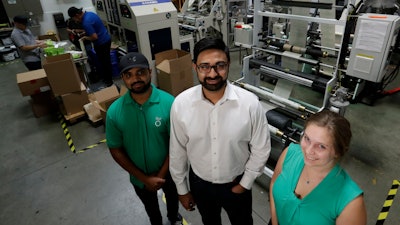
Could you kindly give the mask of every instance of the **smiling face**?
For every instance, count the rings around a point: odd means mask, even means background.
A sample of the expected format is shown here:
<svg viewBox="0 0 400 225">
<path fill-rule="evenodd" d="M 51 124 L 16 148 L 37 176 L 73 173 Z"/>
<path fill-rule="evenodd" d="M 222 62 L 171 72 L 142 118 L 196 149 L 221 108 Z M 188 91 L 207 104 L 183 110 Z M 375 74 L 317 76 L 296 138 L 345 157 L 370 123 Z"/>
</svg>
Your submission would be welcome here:
<svg viewBox="0 0 400 225">
<path fill-rule="evenodd" d="M 197 73 L 198 79 L 204 88 L 210 91 L 217 91 L 226 86 L 229 69 L 229 62 L 227 57 L 224 51 L 216 49 L 209 49 L 203 51 L 199 54 L 197 59 L 197 63 L 192 65 L 194 69 Z"/>
<path fill-rule="evenodd" d="M 301 146 L 304 157 L 304 161 L 305 165 L 312 166 L 322 167 L 327 168 L 332 168 L 336 163 L 338 157 L 334 148 L 334 144 L 333 136 L 330 132 L 328 128 L 324 127 L 312 123 L 307 126 L 304 132 L 303 136 L 301 140 Z"/>
<path fill-rule="evenodd" d="M 130 91 L 132 93 L 136 94 L 140 94 L 145 92 L 150 88 L 151 84 L 151 69 L 145 68 L 132 68 L 122 73 L 122 78 L 126 86 Z"/>
</svg>

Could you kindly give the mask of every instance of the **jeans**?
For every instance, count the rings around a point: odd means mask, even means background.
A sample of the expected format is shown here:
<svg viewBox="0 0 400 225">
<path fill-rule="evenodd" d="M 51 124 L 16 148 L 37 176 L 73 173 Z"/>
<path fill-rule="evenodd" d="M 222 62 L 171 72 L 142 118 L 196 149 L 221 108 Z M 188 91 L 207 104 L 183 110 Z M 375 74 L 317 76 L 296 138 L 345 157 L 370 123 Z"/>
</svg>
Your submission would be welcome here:
<svg viewBox="0 0 400 225">
<path fill-rule="evenodd" d="M 137 186 L 133 185 L 137 195 L 141 200 L 145 207 L 145 209 L 150 219 L 151 225 L 161 225 L 163 224 L 162 220 L 162 216 L 159 207 L 157 192 L 151 192 L 144 188 L 140 188 Z M 169 172 L 165 178 L 166 180 L 162 188 L 165 194 L 167 210 L 167 216 L 169 220 L 172 223 L 176 221 L 178 217 L 179 202 L 176 188 L 175 184 L 172 179 Z"/>
<path fill-rule="evenodd" d="M 244 193 L 238 194 L 232 192 L 231 188 L 236 185 L 240 181 L 239 177 L 232 182 L 224 184 L 215 184 L 204 180 L 199 177 L 190 169 L 189 178 L 190 186 L 192 195 L 197 205 L 197 207 L 202 217 L 203 225 L 221 225 L 221 209 L 223 208 L 227 213 L 230 221 L 232 225 L 253 225 L 252 210 L 252 197 L 251 190 L 246 190 Z"/>
</svg>

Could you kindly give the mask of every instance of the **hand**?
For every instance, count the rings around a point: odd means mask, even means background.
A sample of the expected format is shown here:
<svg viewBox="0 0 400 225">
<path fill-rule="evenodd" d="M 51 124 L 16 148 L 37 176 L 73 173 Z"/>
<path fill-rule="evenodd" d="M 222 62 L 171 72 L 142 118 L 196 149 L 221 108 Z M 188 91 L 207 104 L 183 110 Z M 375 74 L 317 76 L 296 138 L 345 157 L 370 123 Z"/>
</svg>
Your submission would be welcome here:
<svg viewBox="0 0 400 225">
<path fill-rule="evenodd" d="M 248 189 L 246 189 L 242 186 L 240 184 L 236 184 L 238 185 L 233 186 L 231 190 L 233 193 L 240 194 L 246 191 Z"/>
<path fill-rule="evenodd" d="M 145 184 L 145 187 L 147 190 L 155 192 L 161 188 L 165 182 L 165 179 L 160 178 L 155 176 L 148 176 L 144 184 Z"/>
<path fill-rule="evenodd" d="M 37 45 L 37 47 L 42 48 L 46 48 L 47 46 L 48 45 L 44 42 L 38 42 Z"/>
<path fill-rule="evenodd" d="M 196 205 L 194 200 L 190 192 L 186 193 L 188 194 L 183 195 L 179 195 L 179 200 L 184 208 L 189 211 L 191 211 L 195 210 L 195 205 Z"/>
</svg>

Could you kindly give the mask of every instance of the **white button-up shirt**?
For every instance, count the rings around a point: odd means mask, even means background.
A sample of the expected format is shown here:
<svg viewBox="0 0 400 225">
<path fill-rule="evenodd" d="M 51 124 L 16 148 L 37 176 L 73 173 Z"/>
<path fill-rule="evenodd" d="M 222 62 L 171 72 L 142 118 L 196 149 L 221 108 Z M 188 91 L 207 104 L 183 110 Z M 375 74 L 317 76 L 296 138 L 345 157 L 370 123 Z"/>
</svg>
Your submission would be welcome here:
<svg viewBox="0 0 400 225">
<path fill-rule="evenodd" d="M 265 111 L 258 99 L 253 93 L 228 83 L 223 97 L 214 105 L 203 96 L 201 84 L 191 88 L 176 97 L 171 109 L 170 162 L 170 172 L 177 186 L 179 195 L 187 194 L 189 190 L 187 179 L 190 164 L 195 174 L 204 180 L 214 183 L 226 183 L 231 182 L 238 176 L 243 174 L 240 183 L 245 189 L 250 189 L 254 181 L 262 172 L 270 153 L 270 136 Z"/>
</svg>

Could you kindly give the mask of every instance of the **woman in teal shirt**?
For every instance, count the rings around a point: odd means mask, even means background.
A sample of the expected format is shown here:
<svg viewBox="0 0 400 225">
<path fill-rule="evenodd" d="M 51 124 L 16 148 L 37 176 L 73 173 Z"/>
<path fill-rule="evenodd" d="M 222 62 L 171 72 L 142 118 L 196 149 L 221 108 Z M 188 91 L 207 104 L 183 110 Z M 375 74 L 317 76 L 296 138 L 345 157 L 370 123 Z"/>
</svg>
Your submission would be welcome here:
<svg viewBox="0 0 400 225">
<path fill-rule="evenodd" d="M 270 190 L 271 221 L 273 225 L 349 225 L 366 225 L 366 211 L 363 196 L 363 192 L 344 170 L 339 166 L 338 162 L 348 150 L 351 138 L 350 123 L 343 117 L 335 113 L 326 110 L 311 116 L 306 123 L 303 135 L 300 144 L 292 144 L 284 150 L 279 159 L 272 178 L 270 186 Z"/>
</svg>

